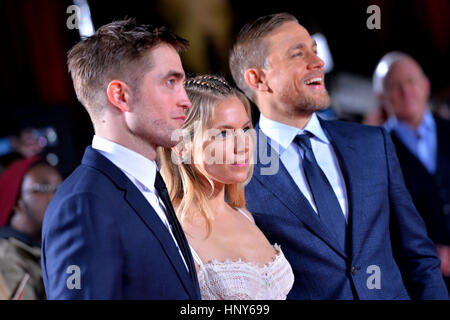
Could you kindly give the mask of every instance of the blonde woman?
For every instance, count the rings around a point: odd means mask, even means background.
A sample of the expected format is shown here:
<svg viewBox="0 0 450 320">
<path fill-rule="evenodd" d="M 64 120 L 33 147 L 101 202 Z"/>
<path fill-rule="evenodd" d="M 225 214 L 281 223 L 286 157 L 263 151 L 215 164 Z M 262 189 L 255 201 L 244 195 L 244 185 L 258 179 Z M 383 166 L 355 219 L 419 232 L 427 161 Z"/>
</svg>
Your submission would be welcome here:
<svg viewBox="0 0 450 320">
<path fill-rule="evenodd" d="M 251 120 L 250 105 L 244 95 L 226 83 L 222 77 L 204 75 L 189 79 L 185 83 L 185 87 L 193 106 L 187 110 L 182 142 L 173 148 L 160 150 L 161 162 L 161 172 L 167 185 L 170 196 L 187 237 L 196 264 L 202 299 L 285 299 L 292 286 L 294 278 L 292 270 L 279 245 L 270 243 L 254 222 L 252 215 L 245 208 L 244 184 L 250 180 L 253 170 L 251 160 L 254 148 Z"/>
</svg>

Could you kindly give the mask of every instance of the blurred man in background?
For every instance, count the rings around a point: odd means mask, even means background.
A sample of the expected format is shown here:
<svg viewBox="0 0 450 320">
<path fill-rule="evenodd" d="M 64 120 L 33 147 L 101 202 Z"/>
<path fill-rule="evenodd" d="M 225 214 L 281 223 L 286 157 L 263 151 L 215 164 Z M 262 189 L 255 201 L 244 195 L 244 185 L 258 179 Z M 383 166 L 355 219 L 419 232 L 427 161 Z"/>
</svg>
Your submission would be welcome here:
<svg viewBox="0 0 450 320">
<path fill-rule="evenodd" d="M 63 181 L 58 171 L 40 158 L 36 156 L 16 161 L 7 168 L 0 177 L 0 228 L 0 273 L 1 299 L 45 299 L 45 294 L 40 263 L 41 253 L 41 233 L 44 214 L 48 204 L 57 188 Z"/>
<path fill-rule="evenodd" d="M 381 104 L 386 110 L 389 117 L 385 124 L 386 129 L 390 132 L 399 158 L 407 186 L 412 196 L 415 205 L 425 220 L 430 238 L 436 243 L 441 262 L 441 269 L 448 287 L 450 283 L 450 123 L 432 114 L 428 106 L 428 101 L 430 93 L 430 82 L 419 64 L 407 54 L 399 52 L 392 52 L 385 55 L 377 66 L 383 65 L 387 72 L 374 79 L 382 90 L 378 96 Z"/>
</svg>

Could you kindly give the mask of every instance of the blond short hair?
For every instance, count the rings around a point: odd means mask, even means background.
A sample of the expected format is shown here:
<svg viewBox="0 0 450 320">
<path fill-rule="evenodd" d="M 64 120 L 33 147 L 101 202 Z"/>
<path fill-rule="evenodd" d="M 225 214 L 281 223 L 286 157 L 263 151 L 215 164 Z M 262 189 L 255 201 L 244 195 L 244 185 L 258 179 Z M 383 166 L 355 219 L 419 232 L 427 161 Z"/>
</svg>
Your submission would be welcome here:
<svg viewBox="0 0 450 320">
<path fill-rule="evenodd" d="M 232 76 L 237 86 L 255 103 L 253 90 L 247 84 L 244 76 L 246 70 L 250 68 L 261 68 L 265 65 L 267 58 L 267 46 L 264 40 L 271 32 L 287 22 L 292 21 L 298 23 L 298 20 L 292 15 L 288 13 L 279 13 L 261 17 L 253 22 L 246 25 L 241 29 L 231 50 L 229 61 L 229 65 Z"/>
</svg>

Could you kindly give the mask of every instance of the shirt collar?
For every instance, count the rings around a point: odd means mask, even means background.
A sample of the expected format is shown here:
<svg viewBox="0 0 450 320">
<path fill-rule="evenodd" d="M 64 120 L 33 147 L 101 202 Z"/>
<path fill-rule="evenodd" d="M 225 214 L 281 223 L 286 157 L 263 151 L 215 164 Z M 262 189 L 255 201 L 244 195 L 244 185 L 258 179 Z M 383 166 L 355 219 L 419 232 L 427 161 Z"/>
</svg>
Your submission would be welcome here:
<svg viewBox="0 0 450 320">
<path fill-rule="evenodd" d="M 422 136 L 424 132 L 428 132 L 434 130 L 435 128 L 435 122 L 433 117 L 429 109 L 427 109 L 425 113 L 422 121 L 418 128 L 418 132 L 422 134 Z"/>
<path fill-rule="evenodd" d="M 92 147 L 101 153 L 123 171 L 132 176 L 140 184 L 154 193 L 155 188 L 154 186 L 156 173 L 158 169 L 155 161 L 150 160 L 140 154 L 121 145 L 96 135 L 95 134 L 92 143 Z"/>
<path fill-rule="evenodd" d="M 425 112 L 421 122 L 415 131 L 407 123 L 403 121 L 399 121 L 395 116 L 390 116 L 384 125 L 385 129 L 389 132 L 395 130 L 397 133 L 398 131 L 405 132 L 409 132 L 412 134 L 420 134 L 421 137 L 428 133 L 435 130 L 436 125 L 433 117 L 431 112 L 428 108 Z"/>
<path fill-rule="evenodd" d="M 260 116 L 259 125 L 264 134 L 274 141 L 280 146 L 284 149 L 287 149 L 297 135 L 304 133 L 305 131 L 309 132 L 313 134 L 315 138 L 324 143 L 329 144 L 330 142 L 323 129 L 316 114 L 317 113 L 313 113 L 310 119 L 304 129 L 300 129 L 289 125 L 272 120 L 266 117 L 262 113 Z"/>
</svg>

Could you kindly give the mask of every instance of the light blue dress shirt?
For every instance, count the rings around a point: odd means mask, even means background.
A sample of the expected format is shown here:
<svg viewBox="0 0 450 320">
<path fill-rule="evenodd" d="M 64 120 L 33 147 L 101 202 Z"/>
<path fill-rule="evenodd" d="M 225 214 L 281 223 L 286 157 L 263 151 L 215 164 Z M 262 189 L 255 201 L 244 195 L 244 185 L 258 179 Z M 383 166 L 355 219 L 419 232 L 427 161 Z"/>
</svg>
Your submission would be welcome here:
<svg viewBox="0 0 450 320">
<path fill-rule="evenodd" d="M 415 131 L 404 121 L 399 121 L 393 116 L 388 119 L 384 126 L 388 132 L 394 132 L 401 141 L 414 156 L 420 161 L 430 174 L 434 174 L 436 172 L 437 160 L 437 134 L 436 123 L 431 113 L 428 109 L 424 115 L 422 121 Z"/>
<path fill-rule="evenodd" d="M 348 222 L 348 197 L 344 178 L 335 152 L 315 113 L 314 112 L 311 118 L 303 130 L 298 128 L 274 121 L 266 117 L 262 113 L 260 116 L 259 125 L 264 134 L 268 137 L 272 147 L 279 152 L 280 158 L 283 164 L 303 194 L 317 214 L 317 208 L 314 202 L 311 190 L 307 182 L 303 167 L 303 150 L 293 141 L 296 136 L 306 131 L 310 132 L 314 135 L 311 139 L 311 143 L 314 155 L 320 167 L 325 174 L 333 189 L 346 219 Z"/>
</svg>

